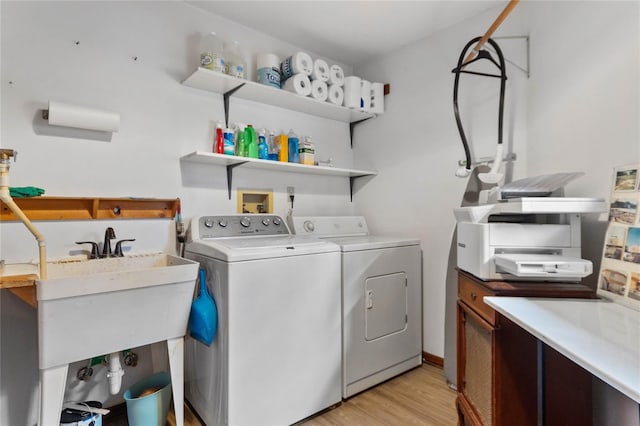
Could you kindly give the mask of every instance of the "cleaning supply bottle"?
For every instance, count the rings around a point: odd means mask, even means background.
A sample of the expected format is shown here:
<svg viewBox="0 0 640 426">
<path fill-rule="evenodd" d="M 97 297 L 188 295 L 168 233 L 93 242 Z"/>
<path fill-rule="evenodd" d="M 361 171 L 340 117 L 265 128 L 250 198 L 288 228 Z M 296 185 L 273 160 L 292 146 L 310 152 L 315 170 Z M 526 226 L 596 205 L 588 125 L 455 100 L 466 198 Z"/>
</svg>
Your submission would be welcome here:
<svg viewBox="0 0 640 426">
<path fill-rule="evenodd" d="M 299 142 L 299 138 L 292 129 L 291 129 L 288 135 L 288 162 L 295 163 L 299 163 L 300 159 L 298 150 Z"/>
<path fill-rule="evenodd" d="M 285 135 L 283 130 L 281 133 L 276 136 L 276 144 L 278 147 L 278 161 L 283 162 L 288 162 L 288 138 L 286 134 Z"/>
<path fill-rule="evenodd" d="M 227 155 L 235 155 L 235 135 L 233 129 L 229 128 L 226 128 L 223 133 L 224 139 L 224 154 Z"/>
<path fill-rule="evenodd" d="M 276 142 L 276 136 L 274 131 L 270 129 L 267 142 L 268 146 L 268 156 L 269 160 L 276 161 L 278 161 L 279 150 L 279 146 Z"/>
<path fill-rule="evenodd" d="M 223 55 L 223 44 L 221 39 L 217 36 L 215 32 L 211 32 L 202 38 L 200 48 L 200 65 L 204 68 L 220 72 L 225 72 L 225 63 Z"/>
<path fill-rule="evenodd" d="M 225 49 L 224 56 L 226 68 L 226 73 L 231 76 L 243 79 L 247 78 L 246 77 L 246 63 L 240 53 L 239 44 L 237 41 L 233 41 L 230 45 L 228 44 Z"/>
<path fill-rule="evenodd" d="M 225 150 L 224 148 L 225 144 L 224 142 L 223 127 L 222 122 L 218 121 L 216 125 L 215 136 L 214 151 L 215 153 L 224 154 Z"/>
<path fill-rule="evenodd" d="M 258 146 L 255 129 L 250 123 L 245 129 L 245 142 L 247 154 L 247 157 L 252 158 L 258 158 Z"/>
<path fill-rule="evenodd" d="M 236 155 L 242 157 L 247 157 L 247 154 L 245 140 L 245 125 L 241 123 L 237 123 L 236 126 L 237 129 L 236 134 Z"/>
<path fill-rule="evenodd" d="M 266 130 L 264 129 L 260 129 L 258 133 L 258 158 L 261 159 L 268 159 L 268 146 L 266 140 Z"/>
</svg>

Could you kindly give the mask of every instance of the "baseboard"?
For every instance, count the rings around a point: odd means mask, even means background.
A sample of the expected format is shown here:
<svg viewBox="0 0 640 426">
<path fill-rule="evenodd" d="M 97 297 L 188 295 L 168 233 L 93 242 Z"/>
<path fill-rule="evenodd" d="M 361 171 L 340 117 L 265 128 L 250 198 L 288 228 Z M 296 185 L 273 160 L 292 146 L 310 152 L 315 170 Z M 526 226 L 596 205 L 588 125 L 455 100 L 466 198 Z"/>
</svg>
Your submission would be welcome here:
<svg viewBox="0 0 640 426">
<path fill-rule="evenodd" d="M 438 367 L 443 368 L 444 366 L 444 359 L 435 355 L 423 351 L 422 353 L 424 362 Z"/>
</svg>

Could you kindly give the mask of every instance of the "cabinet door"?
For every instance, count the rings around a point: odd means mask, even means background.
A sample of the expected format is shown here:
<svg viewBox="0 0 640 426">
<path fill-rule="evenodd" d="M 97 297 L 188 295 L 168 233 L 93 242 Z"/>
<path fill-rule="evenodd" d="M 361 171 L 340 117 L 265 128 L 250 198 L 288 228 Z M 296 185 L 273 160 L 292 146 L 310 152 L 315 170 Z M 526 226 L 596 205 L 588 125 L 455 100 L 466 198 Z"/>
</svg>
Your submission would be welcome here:
<svg viewBox="0 0 640 426">
<path fill-rule="evenodd" d="M 474 412 L 464 412 L 466 423 L 472 424 L 492 425 L 494 420 L 493 351 L 495 343 L 494 327 L 479 316 L 464 303 L 458 302 L 458 390 L 467 404 Z"/>
</svg>

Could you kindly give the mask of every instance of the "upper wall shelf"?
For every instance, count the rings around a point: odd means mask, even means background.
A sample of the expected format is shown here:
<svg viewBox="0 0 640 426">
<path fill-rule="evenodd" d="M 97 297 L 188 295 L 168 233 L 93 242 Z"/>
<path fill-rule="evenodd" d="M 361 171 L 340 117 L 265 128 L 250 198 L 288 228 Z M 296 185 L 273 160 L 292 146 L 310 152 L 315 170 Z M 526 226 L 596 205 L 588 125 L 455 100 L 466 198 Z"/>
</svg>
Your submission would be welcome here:
<svg viewBox="0 0 640 426">
<path fill-rule="evenodd" d="M 183 81 L 182 85 L 225 95 L 225 114 L 228 110 L 228 97 L 232 95 L 244 99 L 306 113 L 320 117 L 351 123 L 374 117 L 375 115 L 335 105 L 329 102 L 316 100 L 310 97 L 304 97 L 288 91 L 241 79 L 203 68 L 198 68 L 193 74 Z"/>
</svg>

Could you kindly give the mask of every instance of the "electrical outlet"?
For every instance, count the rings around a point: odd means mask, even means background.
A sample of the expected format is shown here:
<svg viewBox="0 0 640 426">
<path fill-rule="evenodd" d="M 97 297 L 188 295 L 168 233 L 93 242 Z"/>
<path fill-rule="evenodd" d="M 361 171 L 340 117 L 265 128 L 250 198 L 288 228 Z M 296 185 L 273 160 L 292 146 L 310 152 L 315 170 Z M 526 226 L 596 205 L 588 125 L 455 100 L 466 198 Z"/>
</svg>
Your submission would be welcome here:
<svg viewBox="0 0 640 426">
<path fill-rule="evenodd" d="M 295 194 L 295 188 L 292 186 L 287 186 L 287 193 L 290 197 L 291 196 Z"/>
</svg>

